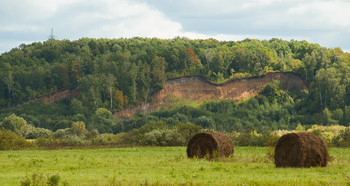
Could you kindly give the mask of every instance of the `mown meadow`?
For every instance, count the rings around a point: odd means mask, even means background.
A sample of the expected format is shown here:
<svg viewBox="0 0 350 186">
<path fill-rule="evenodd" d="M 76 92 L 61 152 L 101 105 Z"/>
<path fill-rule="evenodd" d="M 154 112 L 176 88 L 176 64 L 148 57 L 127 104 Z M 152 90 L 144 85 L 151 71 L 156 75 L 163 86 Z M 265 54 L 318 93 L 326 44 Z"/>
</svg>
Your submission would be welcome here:
<svg viewBox="0 0 350 186">
<path fill-rule="evenodd" d="M 0 151 L 0 185 L 26 185 L 30 184 L 53 185 L 57 184 L 62 185 L 138 185 L 142 184 L 161 185 L 235 185 L 239 184 L 260 185 L 350 185 L 350 148 L 330 148 L 331 161 L 327 167 L 305 168 L 276 168 L 271 157 L 271 148 L 265 147 L 235 147 L 234 155 L 228 159 L 211 161 L 200 159 L 188 159 L 186 155 L 186 147 L 136 147 L 132 148 L 77 149 Z"/>
</svg>

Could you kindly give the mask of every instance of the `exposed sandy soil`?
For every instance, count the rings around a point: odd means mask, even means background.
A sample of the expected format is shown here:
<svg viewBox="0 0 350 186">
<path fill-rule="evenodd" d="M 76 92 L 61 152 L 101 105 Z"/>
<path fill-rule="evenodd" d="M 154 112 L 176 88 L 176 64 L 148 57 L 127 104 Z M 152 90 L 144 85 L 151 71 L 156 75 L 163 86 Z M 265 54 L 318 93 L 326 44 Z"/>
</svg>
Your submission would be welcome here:
<svg viewBox="0 0 350 186">
<path fill-rule="evenodd" d="M 275 80 L 279 80 L 282 89 L 287 90 L 294 89 L 299 90 L 308 89 L 300 76 L 294 73 L 268 73 L 263 76 L 229 81 L 222 84 L 214 84 L 209 82 L 198 76 L 183 77 L 167 80 L 163 89 L 155 93 L 151 98 L 152 101 L 145 103 L 114 113 L 115 117 L 119 119 L 129 118 L 136 113 L 145 113 L 157 110 L 168 105 L 171 98 L 177 98 L 184 99 L 191 101 L 203 102 L 209 100 L 232 100 L 239 101 L 245 98 L 256 96 L 259 91 L 261 91 L 266 84 Z"/>
</svg>

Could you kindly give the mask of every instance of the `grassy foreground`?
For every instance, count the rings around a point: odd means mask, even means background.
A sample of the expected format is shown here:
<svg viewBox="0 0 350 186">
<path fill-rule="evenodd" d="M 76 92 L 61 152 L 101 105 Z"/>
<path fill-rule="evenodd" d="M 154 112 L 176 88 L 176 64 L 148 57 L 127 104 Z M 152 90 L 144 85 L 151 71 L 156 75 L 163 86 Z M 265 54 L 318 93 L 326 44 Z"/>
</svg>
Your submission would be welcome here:
<svg viewBox="0 0 350 186">
<path fill-rule="evenodd" d="M 128 185 L 151 184 L 170 184 L 229 185 L 237 184 L 266 185 L 278 184 L 283 185 L 350 185 L 350 149 L 330 148 L 330 155 L 335 159 L 325 168 L 276 168 L 271 160 L 266 155 L 269 148 L 257 147 L 235 147 L 235 152 L 233 157 L 225 160 L 217 161 L 195 160 L 186 158 L 186 147 L 141 147 L 139 148 L 90 149 L 54 150 L 6 151 L 0 151 L 0 185 L 20 185 L 20 182 L 27 177 L 31 179 L 34 174 L 41 174 L 43 177 L 58 174 L 60 185 Z"/>
</svg>

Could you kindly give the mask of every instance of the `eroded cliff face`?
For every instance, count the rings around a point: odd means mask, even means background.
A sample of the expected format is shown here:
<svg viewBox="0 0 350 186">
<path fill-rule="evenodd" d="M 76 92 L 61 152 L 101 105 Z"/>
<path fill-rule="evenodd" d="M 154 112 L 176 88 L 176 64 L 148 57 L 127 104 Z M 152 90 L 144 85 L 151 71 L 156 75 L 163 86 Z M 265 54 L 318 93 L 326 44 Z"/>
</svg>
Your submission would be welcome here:
<svg viewBox="0 0 350 186">
<path fill-rule="evenodd" d="M 137 106 L 119 111 L 114 114 L 117 119 L 129 118 L 136 113 L 145 113 L 157 110 L 169 104 L 169 100 L 176 98 L 185 99 L 189 101 L 194 101 L 203 102 L 209 100 L 233 100 L 237 101 L 257 95 L 258 92 L 261 91 L 266 84 L 275 80 L 280 81 L 281 88 L 285 90 L 295 89 L 298 90 L 308 89 L 300 76 L 294 73 L 269 73 L 262 76 L 244 79 L 233 80 L 220 84 L 214 84 L 207 81 L 200 77 L 195 76 L 185 77 L 167 80 L 163 89 L 154 94 L 151 99 L 152 101 L 148 103 L 144 103 Z"/>
</svg>

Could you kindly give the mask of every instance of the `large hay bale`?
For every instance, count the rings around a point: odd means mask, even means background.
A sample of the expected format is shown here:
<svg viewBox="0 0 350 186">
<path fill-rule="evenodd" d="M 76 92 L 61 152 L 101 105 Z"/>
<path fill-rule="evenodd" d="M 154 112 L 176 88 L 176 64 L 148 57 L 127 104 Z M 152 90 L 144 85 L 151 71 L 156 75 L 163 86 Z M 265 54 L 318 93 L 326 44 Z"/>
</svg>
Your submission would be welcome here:
<svg viewBox="0 0 350 186">
<path fill-rule="evenodd" d="M 199 133 L 193 136 L 188 143 L 187 148 L 187 154 L 189 158 L 197 157 L 198 158 L 203 158 L 205 157 L 211 159 L 218 157 L 227 157 L 234 153 L 234 146 L 231 139 L 224 134 L 223 133 L 213 132 L 205 132 L 203 133 Z"/>
<path fill-rule="evenodd" d="M 310 133 L 300 132 L 302 133 L 290 133 L 283 136 L 279 139 L 277 144 L 275 148 L 275 163 L 276 167 L 306 167 L 319 166 L 323 167 L 327 166 L 328 161 L 329 157 L 327 146 L 324 140 L 320 137 L 314 135 Z"/>
</svg>

